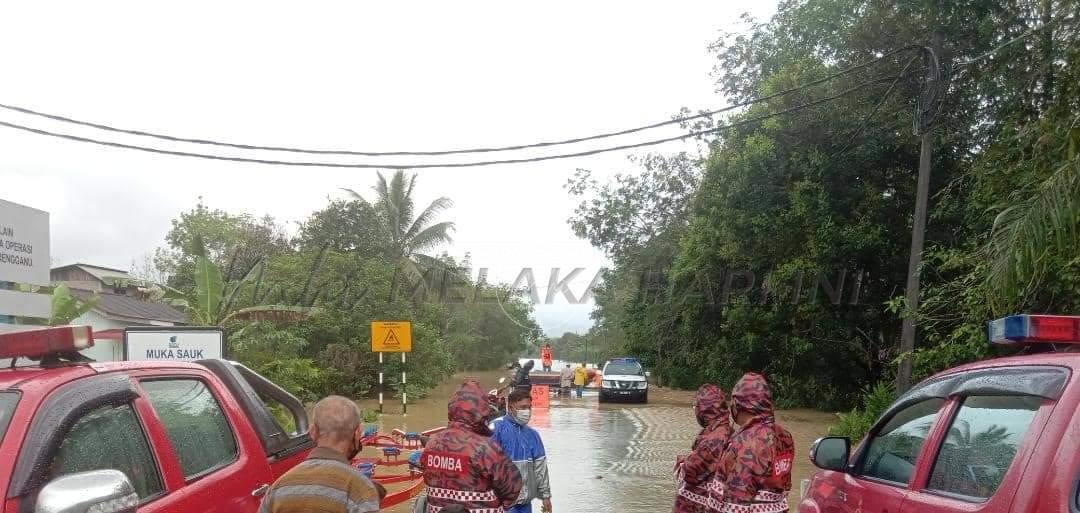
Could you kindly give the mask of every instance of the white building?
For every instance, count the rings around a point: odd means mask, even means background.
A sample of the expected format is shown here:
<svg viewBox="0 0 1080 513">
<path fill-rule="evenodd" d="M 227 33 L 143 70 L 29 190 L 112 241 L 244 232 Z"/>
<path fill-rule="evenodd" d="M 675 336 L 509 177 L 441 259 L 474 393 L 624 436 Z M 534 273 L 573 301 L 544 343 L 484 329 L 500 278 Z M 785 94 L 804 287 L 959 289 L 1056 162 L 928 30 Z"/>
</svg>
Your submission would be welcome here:
<svg viewBox="0 0 1080 513">
<path fill-rule="evenodd" d="M 95 346 L 81 353 L 98 361 L 122 360 L 122 330 L 131 326 L 176 326 L 185 324 L 184 313 L 165 303 L 149 301 L 139 289 L 147 287 L 149 283 L 131 277 L 127 271 L 92 265 L 78 263 L 52 269 L 50 274 L 53 285 L 66 284 L 76 296 L 86 300 L 96 294 L 101 298 L 92 310 L 74 320 L 71 324 L 91 326 L 94 332 Z"/>
</svg>

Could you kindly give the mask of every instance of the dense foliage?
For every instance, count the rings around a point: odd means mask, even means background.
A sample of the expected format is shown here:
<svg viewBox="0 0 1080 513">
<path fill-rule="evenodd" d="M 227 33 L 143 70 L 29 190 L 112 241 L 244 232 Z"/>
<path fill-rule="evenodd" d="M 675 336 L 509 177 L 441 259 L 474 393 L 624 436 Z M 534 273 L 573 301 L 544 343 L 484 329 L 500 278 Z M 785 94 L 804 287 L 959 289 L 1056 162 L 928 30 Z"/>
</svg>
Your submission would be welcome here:
<svg viewBox="0 0 1080 513">
<path fill-rule="evenodd" d="M 920 146 L 913 129 L 915 112 L 927 109 L 934 86 L 926 81 L 930 52 L 909 45 L 930 46 L 935 31 L 942 35 L 940 108 L 934 120 L 931 187 L 914 378 L 990 354 L 984 324 L 995 316 L 1022 311 L 1080 314 L 1080 129 L 1080 37 L 1080 8 L 1075 1 L 992 0 L 875 2 L 856 0 L 787 0 L 769 22 L 747 21 L 746 31 L 723 35 L 714 45 L 718 89 L 731 104 L 778 93 L 884 55 L 881 61 L 828 81 L 751 105 L 722 122 L 744 124 L 716 133 L 703 157 L 653 155 L 642 160 L 643 171 L 625 173 L 609 185 L 594 183 L 584 171 L 567 188 L 582 201 L 570 224 L 578 234 L 608 252 L 615 264 L 596 298 L 594 337 L 621 340 L 622 351 L 642 357 L 663 382 L 688 389 L 707 381 L 729 386 L 746 370 L 767 374 L 781 405 L 849 409 L 865 389 L 869 404 L 877 405 L 896 369 L 902 316 L 913 315 L 903 302 Z M 834 96 L 834 100 L 804 108 L 799 106 Z M 790 109 L 787 113 L 759 121 L 747 121 Z"/>
<path fill-rule="evenodd" d="M 413 218 L 412 196 L 415 179 L 398 171 L 389 181 L 380 176 L 376 191 L 379 200 L 373 205 L 357 193 L 348 201 L 336 200 L 311 215 L 293 238 L 272 218 L 232 214 L 200 204 L 179 216 L 157 256 L 158 270 L 167 277 L 174 304 L 185 306 L 192 323 L 224 325 L 232 356 L 307 400 L 332 393 L 359 397 L 372 393 L 377 385 L 378 355 L 370 350 L 370 324 L 376 320 L 411 320 L 413 348 L 407 359 L 408 393 L 417 398 L 458 370 L 491 369 L 514 359 L 538 330 L 529 304 L 507 286 L 474 281 L 468 262 L 460 263 L 447 256 L 433 257 L 420 254 L 448 241 L 451 224 L 434 220 L 450 203 L 442 198 Z M 402 365 L 396 353 L 388 356 L 385 370 L 390 392 L 399 391 Z"/>
</svg>

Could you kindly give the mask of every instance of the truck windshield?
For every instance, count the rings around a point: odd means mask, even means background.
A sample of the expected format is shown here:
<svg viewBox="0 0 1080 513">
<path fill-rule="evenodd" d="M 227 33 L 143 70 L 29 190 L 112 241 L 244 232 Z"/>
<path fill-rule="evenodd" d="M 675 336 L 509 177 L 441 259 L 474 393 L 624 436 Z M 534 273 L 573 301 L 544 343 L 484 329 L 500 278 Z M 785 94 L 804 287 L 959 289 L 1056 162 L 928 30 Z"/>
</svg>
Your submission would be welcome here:
<svg viewBox="0 0 1080 513">
<path fill-rule="evenodd" d="M 643 375 L 642 367 L 638 364 L 633 362 L 610 362 L 605 368 L 603 372 L 606 375 Z"/>
<path fill-rule="evenodd" d="M 3 440 L 7 428 L 19 398 L 18 393 L 14 392 L 0 392 L 0 440 Z"/>
</svg>

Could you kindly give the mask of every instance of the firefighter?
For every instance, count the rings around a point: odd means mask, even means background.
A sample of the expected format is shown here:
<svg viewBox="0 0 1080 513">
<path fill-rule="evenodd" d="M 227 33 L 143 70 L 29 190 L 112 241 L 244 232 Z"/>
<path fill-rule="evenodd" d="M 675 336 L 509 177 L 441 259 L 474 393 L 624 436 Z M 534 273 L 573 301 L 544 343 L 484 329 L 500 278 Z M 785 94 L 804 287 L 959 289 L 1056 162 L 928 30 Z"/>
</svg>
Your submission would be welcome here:
<svg viewBox="0 0 1080 513">
<path fill-rule="evenodd" d="M 791 472 L 794 453 L 794 443 L 791 434 L 775 422 L 773 402 L 768 384 L 762 375 L 755 373 L 747 373 L 738 382 L 732 391 L 731 412 L 737 427 L 721 459 L 718 471 L 723 484 L 715 497 L 723 502 L 723 511 L 731 513 L 783 513 L 788 511 L 787 495 L 791 487 Z"/>
<path fill-rule="evenodd" d="M 420 464 L 427 487 L 426 506 L 427 513 L 435 513 L 457 503 L 470 511 L 494 511 L 509 508 L 517 501 L 523 484 L 520 473 L 513 463 L 491 439 L 489 423 L 494 417 L 484 398 L 484 392 L 476 382 L 468 381 L 453 396 L 448 406 L 448 429 L 431 436 L 420 457 Z"/>
<path fill-rule="evenodd" d="M 732 432 L 729 420 L 730 411 L 723 390 L 711 384 L 705 384 L 700 387 L 695 397 L 694 408 L 696 419 L 702 430 L 693 442 L 690 454 L 685 457 L 681 456 L 677 459 L 675 471 L 679 487 L 672 513 L 706 513 L 719 511 L 719 504 L 709 491 L 716 477 L 715 470 L 719 463 Z"/>
</svg>

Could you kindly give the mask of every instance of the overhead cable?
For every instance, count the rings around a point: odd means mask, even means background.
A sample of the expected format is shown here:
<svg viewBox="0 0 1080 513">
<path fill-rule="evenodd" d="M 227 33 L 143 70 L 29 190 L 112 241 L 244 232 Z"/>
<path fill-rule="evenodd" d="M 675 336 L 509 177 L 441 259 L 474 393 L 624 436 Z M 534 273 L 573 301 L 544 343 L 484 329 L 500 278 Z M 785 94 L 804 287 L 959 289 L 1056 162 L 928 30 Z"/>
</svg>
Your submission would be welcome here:
<svg viewBox="0 0 1080 513">
<path fill-rule="evenodd" d="M 41 129 L 0 120 L 0 126 L 45 136 L 111 147 L 158 154 L 234 162 L 301 167 L 353 168 L 364 169 L 408 169 L 476 167 L 506 164 L 519 164 L 580 157 L 646 147 L 708 135 L 794 112 L 841 98 L 872 84 L 895 80 L 893 76 L 863 82 L 834 95 L 821 98 L 769 114 L 745 119 L 729 124 L 670 137 L 570 153 L 521 158 L 465 162 L 419 163 L 402 164 L 384 163 L 353 163 L 331 162 L 290 161 L 257 158 L 239 157 L 163 149 L 103 140 Z"/>
<path fill-rule="evenodd" d="M 887 52 L 878 57 L 849 67 L 816 80 L 768 95 L 751 99 L 722 108 L 632 128 L 567 139 L 506 146 L 428 151 L 366 151 L 331 149 L 312 149 L 284 146 L 272 146 L 236 143 L 200 138 L 190 138 L 139 130 L 120 128 L 109 125 L 76 119 L 66 116 L 42 112 L 24 107 L 0 103 L 0 108 L 19 113 L 112 132 L 176 142 L 250 150 L 274 151 L 318 155 L 363 156 L 441 156 L 458 154 L 485 153 L 539 148 L 572 144 L 632 134 L 697 119 L 713 116 L 803 90 L 868 67 L 899 53 L 922 48 L 916 45 L 910 45 Z"/>
<path fill-rule="evenodd" d="M 842 155 L 852 148 L 863 134 L 872 119 L 886 102 L 901 80 L 907 75 L 907 71 L 918 58 L 916 55 L 909 60 L 901 72 L 889 86 L 871 110 L 862 120 L 856 131 L 852 134 L 844 148 L 832 156 L 835 157 Z"/>
</svg>

